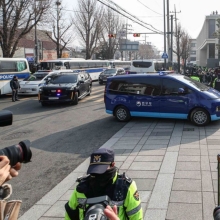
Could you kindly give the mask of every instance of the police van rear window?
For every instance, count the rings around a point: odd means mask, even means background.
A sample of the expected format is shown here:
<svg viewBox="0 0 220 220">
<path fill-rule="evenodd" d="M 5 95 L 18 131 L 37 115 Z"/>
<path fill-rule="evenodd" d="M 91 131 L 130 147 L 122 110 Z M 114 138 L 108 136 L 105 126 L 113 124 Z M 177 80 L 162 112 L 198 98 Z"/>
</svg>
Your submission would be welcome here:
<svg viewBox="0 0 220 220">
<path fill-rule="evenodd" d="M 142 68 L 148 68 L 152 66 L 152 62 L 148 62 L 144 61 L 145 62 L 139 61 L 133 61 L 132 65 L 134 65 L 132 66 L 139 68 L 137 67 Z"/>
</svg>

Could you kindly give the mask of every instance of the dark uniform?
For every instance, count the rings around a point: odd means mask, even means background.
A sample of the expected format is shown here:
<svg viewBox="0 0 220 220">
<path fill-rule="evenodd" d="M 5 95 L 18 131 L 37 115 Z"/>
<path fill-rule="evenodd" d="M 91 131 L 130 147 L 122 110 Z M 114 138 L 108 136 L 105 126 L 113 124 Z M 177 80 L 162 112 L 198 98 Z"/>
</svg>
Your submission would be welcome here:
<svg viewBox="0 0 220 220">
<path fill-rule="evenodd" d="M 79 183 L 73 192 L 69 201 L 65 206 L 66 212 L 65 216 L 65 220 L 83 220 L 86 212 L 90 207 L 85 203 L 87 198 L 92 198 L 107 195 L 111 200 L 111 205 L 115 204 L 118 208 L 118 216 L 120 220 L 143 220 L 143 212 L 141 207 L 141 203 L 139 195 L 135 181 L 125 176 L 125 174 L 122 175 L 118 174 L 117 167 L 111 168 L 106 170 L 109 177 L 112 175 L 112 178 L 99 178 L 96 180 L 96 175 L 90 172 L 96 172 L 88 169 L 87 173 L 91 173 L 89 176 L 79 179 Z M 111 161 L 114 161 L 111 157 L 109 161 L 109 155 L 106 156 L 104 151 L 112 152 L 108 149 L 102 148 L 92 154 L 91 157 L 90 167 L 96 167 L 104 165 L 104 164 L 109 166 Z M 101 179 L 108 183 L 103 187 L 100 184 Z"/>
<path fill-rule="evenodd" d="M 10 86 L 12 90 L 12 100 L 13 102 L 18 101 L 19 101 L 18 96 L 18 89 L 20 89 L 20 86 L 17 76 L 14 76 L 12 80 L 10 82 Z"/>
</svg>

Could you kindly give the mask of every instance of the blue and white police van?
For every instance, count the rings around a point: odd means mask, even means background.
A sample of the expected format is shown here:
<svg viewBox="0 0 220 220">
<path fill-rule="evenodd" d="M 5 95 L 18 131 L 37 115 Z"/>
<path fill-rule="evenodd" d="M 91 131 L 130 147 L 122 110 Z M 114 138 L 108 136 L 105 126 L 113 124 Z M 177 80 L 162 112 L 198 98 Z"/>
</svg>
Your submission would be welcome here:
<svg viewBox="0 0 220 220">
<path fill-rule="evenodd" d="M 162 118 L 183 119 L 187 119 L 196 125 L 201 126 L 207 125 L 211 121 L 220 120 L 220 92 L 188 77 L 183 75 L 174 73 L 170 74 L 165 72 L 159 72 L 161 73 L 127 75 L 117 76 L 107 78 L 104 97 L 106 113 L 111 114 L 116 117 L 117 120 L 122 122 L 129 121 L 131 117 L 149 117 Z"/>
</svg>

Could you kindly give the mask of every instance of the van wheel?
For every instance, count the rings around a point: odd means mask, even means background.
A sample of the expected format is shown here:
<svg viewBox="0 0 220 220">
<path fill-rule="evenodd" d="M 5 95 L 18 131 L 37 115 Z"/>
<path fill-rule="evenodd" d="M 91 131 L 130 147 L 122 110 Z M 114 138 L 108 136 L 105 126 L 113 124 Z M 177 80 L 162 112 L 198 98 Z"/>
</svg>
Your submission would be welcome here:
<svg viewBox="0 0 220 220">
<path fill-rule="evenodd" d="M 197 108 L 193 110 L 190 116 L 190 118 L 191 122 L 198 126 L 203 126 L 209 123 L 210 121 L 210 116 L 206 110 L 201 108 Z"/>
<path fill-rule="evenodd" d="M 117 120 L 121 122 L 125 122 L 129 121 L 131 117 L 130 114 L 129 110 L 124 106 L 118 106 L 115 110 L 115 116 Z"/>
<path fill-rule="evenodd" d="M 77 105 L 78 103 L 78 92 L 76 92 L 74 96 L 74 98 L 72 102 L 73 105 Z"/>
</svg>

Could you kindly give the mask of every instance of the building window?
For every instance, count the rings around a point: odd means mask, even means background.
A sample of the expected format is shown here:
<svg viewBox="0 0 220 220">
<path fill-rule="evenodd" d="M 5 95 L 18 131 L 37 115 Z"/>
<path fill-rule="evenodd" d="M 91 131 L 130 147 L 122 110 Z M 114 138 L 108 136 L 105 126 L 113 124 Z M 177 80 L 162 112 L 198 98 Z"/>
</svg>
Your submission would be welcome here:
<svg viewBox="0 0 220 220">
<path fill-rule="evenodd" d="M 196 43 L 191 43 L 191 47 L 196 47 Z"/>
<path fill-rule="evenodd" d="M 191 56 L 192 55 L 196 55 L 196 51 L 192 50 L 194 51 L 190 51 Z"/>
<path fill-rule="evenodd" d="M 214 43 L 210 43 L 209 46 L 209 58 L 215 58 L 215 44 Z"/>
<path fill-rule="evenodd" d="M 190 61 L 196 61 L 196 57 L 190 57 Z"/>
<path fill-rule="evenodd" d="M 215 29 L 215 19 L 210 19 L 209 21 L 209 25 L 208 32 L 209 30 L 208 34 L 208 38 L 214 38 L 213 33 L 214 35 Z"/>
</svg>

